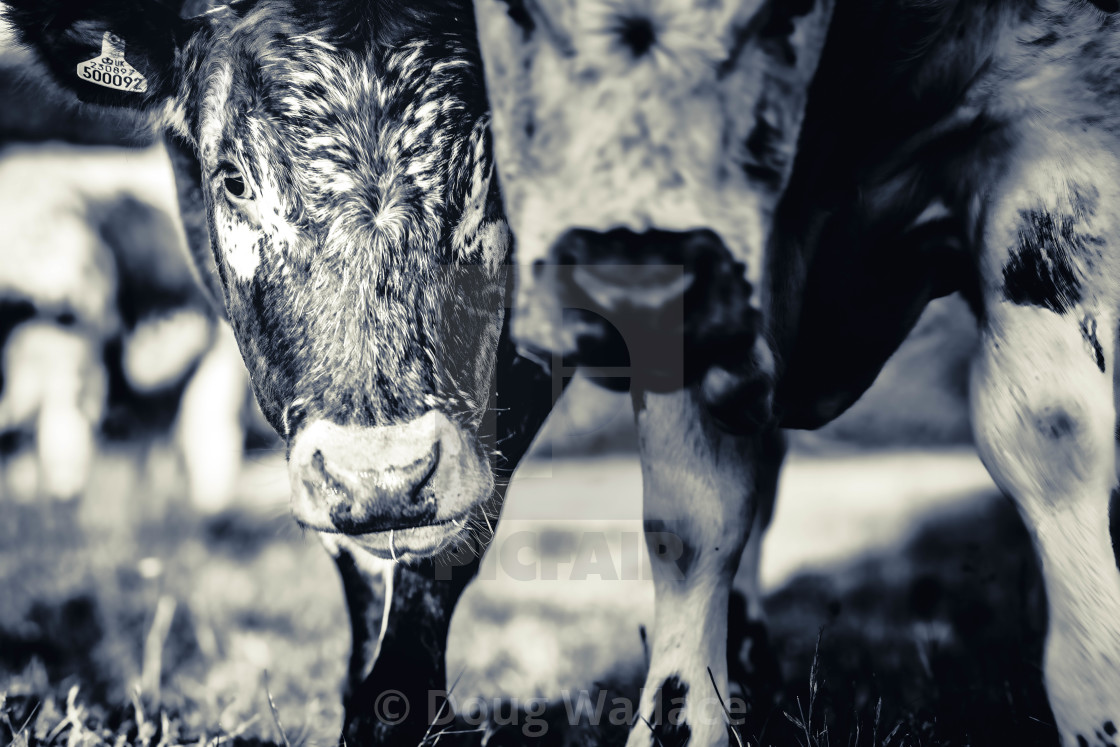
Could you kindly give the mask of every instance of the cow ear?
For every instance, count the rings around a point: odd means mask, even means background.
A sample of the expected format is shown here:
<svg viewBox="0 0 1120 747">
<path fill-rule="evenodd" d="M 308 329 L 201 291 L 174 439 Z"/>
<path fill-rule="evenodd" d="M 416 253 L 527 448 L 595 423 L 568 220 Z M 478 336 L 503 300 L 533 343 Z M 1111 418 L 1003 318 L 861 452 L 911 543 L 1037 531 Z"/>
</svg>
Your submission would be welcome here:
<svg viewBox="0 0 1120 747">
<path fill-rule="evenodd" d="M 7 0 L 5 16 L 20 41 L 34 49 L 46 64 L 55 79 L 85 102 L 106 106 L 145 110 L 160 104 L 173 94 L 177 81 L 176 66 L 179 52 L 193 35 L 203 28 L 211 3 L 195 0 L 94 0 L 88 3 L 69 0 Z"/>
</svg>

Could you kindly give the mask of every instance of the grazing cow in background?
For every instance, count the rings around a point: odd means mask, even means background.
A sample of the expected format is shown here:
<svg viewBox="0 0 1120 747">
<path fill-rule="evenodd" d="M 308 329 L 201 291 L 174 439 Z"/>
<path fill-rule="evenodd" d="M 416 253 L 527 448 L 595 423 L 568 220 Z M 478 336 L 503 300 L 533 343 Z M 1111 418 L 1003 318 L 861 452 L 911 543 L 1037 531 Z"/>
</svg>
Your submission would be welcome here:
<svg viewBox="0 0 1120 747">
<path fill-rule="evenodd" d="M 37 146 L 13 145 L 0 152 L 0 366 L 0 433 L 5 437 L 5 478 L 11 494 L 71 499 L 85 490 L 98 437 L 123 438 L 149 446 L 171 434 L 171 445 L 183 462 L 192 504 L 206 511 L 226 506 L 242 464 L 248 382 L 235 347 L 221 331 L 193 277 L 182 244 L 182 231 L 166 210 L 173 209 L 174 186 L 160 149 L 95 151 L 61 145 Z M 34 444 L 34 459 L 23 460 L 20 446 Z"/>
<path fill-rule="evenodd" d="M 428 727 L 428 692 L 445 688 L 443 653 L 452 607 L 478 564 L 447 555 L 465 540 L 488 541 L 509 477 L 553 402 L 550 377 L 514 353 L 504 324 L 510 241 L 492 171 L 487 109 L 472 10 L 463 0 L 416 3 L 350 0 L 207 3 L 110 0 L 88 3 L 12 0 L 6 13 L 24 41 L 38 50 L 58 81 L 88 101 L 144 114 L 164 131 L 175 166 L 182 217 L 201 276 L 228 314 L 263 413 L 288 445 L 294 517 L 321 535 L 342 575 L 355 638 L 347 685 L 344 739 L 349 743 L 416 744 Z M 378 721 L 374 703 L 385 690 L 401 691 L 412 703 L 409 717 L 399 724 Z M 388 598 L 382 615 L 373 585 L 389 561 Z"/>
<path fill-rule="evenodd" d="M 96 429 L 103 416 L 107 384 L 96 339 L 76 329 L 51 322 L 27 319 L 0 337 L 0 432 L 6 442 L 0 456 L 4 493 L 41 495 L 51 500 L 70 500 L 79 496 L 86 487 L 96 447 Z M 28 432 L 34 437 L 34 476 L 8 473 L 9 452 L 17 452 Z M 19 307 L 11 312 L 33 311 L 30 307 Z"/>
<path fill-rule="evenodd" d="M 515 340 L 529 352 L 596 362 L 603 356 L 603 316 L 622 327 L 638 312 L 662 327 L 625 331 L 637 388 L 643 389 L 643 366 L 666 369 L 655 342 L 673 333 L 687 359 L 676 396 L 646 386 L 635 398 L 642 435 L 647 523 L 672 526 L 684 537 L 690 562 L 683 579 L 659 578 L 655 640 L 646 692 L 709 693 L 704 667 L 720 667 L 724 657 L 696 611 L 721 619 L 728 580 L 755 513 L 766 509 L 771 496 L 756 481 L 777 466 L 758 452 L 769 426 L 817 427 L 838 415 L 864 392 L 931 298 L 960 289 L 978 314 L 982 342 L 972 368 L 972 420 L 980 455 L 1001 489 L 1014 499 L 1033 538 L 1050 602 L 1044 676 L 1060 739 L 1068 747 L 1111 743 L 1120 722 L 1120 580 L 1108 532 L 1109 493 L 1115 482 L 1113 378 L 1118 300 L 1115 209 L 1120 193 L 1120 22 L 1116 3 L 1102 0 L 839 0 L 805 112 L 795 167 L 776 214 L 769 210 L 789 164 L 797 120 L 774 111 L 791 86 L 775 71 L 811 62 L 823 2 L 741 3 L 749 13 L 726 19 L 678 8 L 657 1 L 628 3 L 479 0 L 478 17 L 493 109 L 496 156 L 521 261 L 538 264 L 518 292 Z M 712 264 L 745 262 L 739 296 L 709 291 Z M 761 84 L 722 96 L 719 82 L 738 59 L 753 65 Z M 651 723 L 656 744 L 691 728 L 687 707 L 681 724 Z M 734 326 L 756 308 L 765 334 L 753 341 Z M 740 226 L 717 222 L 728 194 L 738 200 Z M 732 44 L 730 57 L 704 57 L 716 37 Z M 729 329 L 728 345 L 712 351 L 703 337 Z M 776 378 L 771 420 L 765 402 L 771 365 Z M 565 162 L 562 192 L 545 176 Z M 630 745 L 649 745 L 649 731 L 633 730 Z M 741 443 L 719 432 L 713 422 L 747 435 Z M 724 743 L 724 735 L 705 731 L 698 744 Z M 758 292 L 744 309 L 745 282 Z M 662 193 L 674 200 L 662 214 Z"/>
</svg>

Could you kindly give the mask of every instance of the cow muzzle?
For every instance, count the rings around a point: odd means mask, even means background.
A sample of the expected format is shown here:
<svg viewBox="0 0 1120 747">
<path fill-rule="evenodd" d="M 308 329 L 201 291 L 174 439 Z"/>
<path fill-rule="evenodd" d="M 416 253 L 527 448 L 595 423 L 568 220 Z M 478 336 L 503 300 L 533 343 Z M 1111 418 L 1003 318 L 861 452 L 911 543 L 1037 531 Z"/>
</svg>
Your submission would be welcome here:
<svg viewBox="0 0 1120 747">
<path fill-rule="evenodd" d="M 433 410 L 407 423 L 373 427 L 341 425 L 322 419 L 303 427 L 292 444 L 289 460 L 293 513 L 299 524 L 323 533 L 348 535 L 369 551 L 384 557 L 425 557 L 442 550 L 462 534 L 471 515 L 492 495 L 492 475 L 466 432 L 442 413 Z"/>
<path fill-rule="evenodd" d="M 528 278 L 520 279 L 512 331 L 522 353 L 545 363 L 558 359 L 564 367 L 582 367 L 591 380 L 614 389 L 634 388 L 665 393 L 698 384 L 717 422 L 732 432 L 752 431 L 771 420 L 773 358 L 759 350 L 761 318 L 743 264 L 736 261 L 717 234 L 711 230 L 669 231 L 654 229 L 639 233 L 621 228 L 602 232 L 583 229 L 568 230 L 550 247 L 550 262 L 534 265 Z"/>
</svg>

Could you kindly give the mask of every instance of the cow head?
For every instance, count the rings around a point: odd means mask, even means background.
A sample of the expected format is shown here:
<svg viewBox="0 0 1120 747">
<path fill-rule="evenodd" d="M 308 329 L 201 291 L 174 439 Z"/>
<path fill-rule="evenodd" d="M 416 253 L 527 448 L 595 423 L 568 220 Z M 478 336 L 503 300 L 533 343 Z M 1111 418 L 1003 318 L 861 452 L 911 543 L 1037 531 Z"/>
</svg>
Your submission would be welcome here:
<svg viewBox="0 0 1120 747">
<path fill-rule="evenodd" d="M 485 97 L 470 4 L 459 0 L 408 3 L 389 0 L 296 0 L 213 2 L 158 0 L 102 0 L 86 3 L 15 0 L 7 13 L 24 41 L 38 48 L 58 79 L 88 101 L 143 113 L 167 134 L 181 185 L 180 203 L 201 271 L 221 299 L 236 335 L 262 411 L 288 444 L 293 512 L 301 523 L 322 533 L 348 535 L 371 552 L 404 560 L 433 555 L 487 520 L 495 495 L 485 423 L 503 320 L 509 235 L 492 180 Z"/>
<path fill-rule="evenodd" d="M 507 213 L 518 244 L 519 275 L 513 323 L 514 337 L 527 354 L 559 354 L 587 365 L 612 341 L 603 329 L 614 326 L 629 348 L 631 367 L 647 388 L 680 386 L 703 378 L 703 390 L 710 403 L 732 409 L 766 404 L 772 358 L 757 333 L 765 286 L 763 253 L 775 209 L 789 176 L 810 83 L 825 40 L 832 0 L 477 0 L 476 11 L 492 109 L 495 148 Z M 685 364 L 674 369 L 666 354 Z"/>
</svg>

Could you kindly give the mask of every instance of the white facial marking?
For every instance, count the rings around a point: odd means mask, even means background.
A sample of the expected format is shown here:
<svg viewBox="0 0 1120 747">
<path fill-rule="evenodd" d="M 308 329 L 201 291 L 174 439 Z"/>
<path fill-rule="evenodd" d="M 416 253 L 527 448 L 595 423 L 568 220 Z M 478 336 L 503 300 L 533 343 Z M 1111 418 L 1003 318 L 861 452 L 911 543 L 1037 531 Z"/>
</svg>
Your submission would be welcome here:
<svg viewBox="0 0 1120 747">
<path fill-rule="evenodd" d="M 221 243 L 225 262 L 236 278 L 244 282 L 251 282 L 260 263 L 260 235 L 257 229 L 246 223 L 232 218 L 223 225 L 219 239 Z"/>
</svg>

